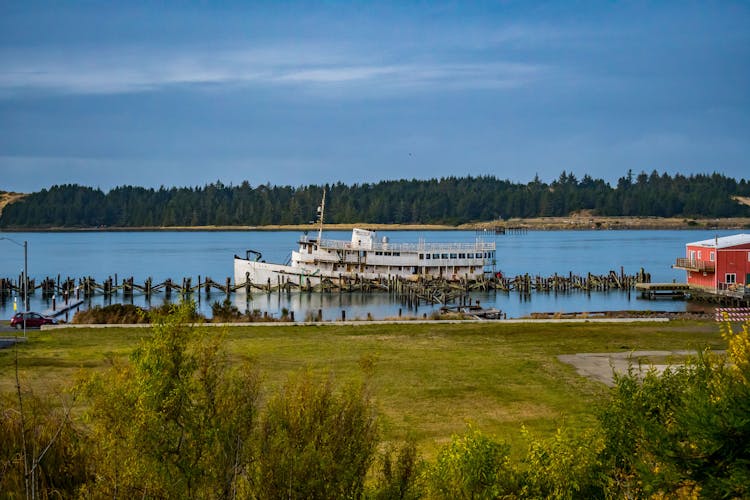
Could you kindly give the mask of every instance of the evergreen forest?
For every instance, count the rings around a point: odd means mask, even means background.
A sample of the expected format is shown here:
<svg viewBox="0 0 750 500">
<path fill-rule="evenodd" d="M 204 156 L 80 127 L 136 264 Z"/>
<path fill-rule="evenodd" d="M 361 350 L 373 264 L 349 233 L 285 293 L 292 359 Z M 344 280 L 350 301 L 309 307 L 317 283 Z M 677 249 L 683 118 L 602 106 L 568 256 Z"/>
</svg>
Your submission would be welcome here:
<svg viewBox="0 0 750 500">
<path fill-rule="evenodd" d="M 750 179 L 737 180 L 718 173 L 690 175 L 628 172 L 613 186 L 603 180 L 586 175 L 580 179 L 564 170 L 551 184 L 536 178 L 525 184 L 502 180 L 493 176 L 457 177 L 423 180 L 398 180 L 348 185 L 342 183 L 293 187 L 264 184 L 253 187 L 246 181 L 236 187 L 218 182 L 199 187 L 162 187 L 158 189 L 122 185 L 109 191 L 74 184 L 58 185 L 31 194 L 5 207 L 0 218 L 0 228 L 103 227 L 246 226 L 308 223 L 314 218 L 325 188 L 327 195 L 325 219 L 329 223 L 457 224 L 520 217 L 567 216 L 573 212 L 585 210 L 603 216 L 713 217 L 750 217 L 750 207 L 737 202 L 735 196 L 750 197 Z"/>
</svg>

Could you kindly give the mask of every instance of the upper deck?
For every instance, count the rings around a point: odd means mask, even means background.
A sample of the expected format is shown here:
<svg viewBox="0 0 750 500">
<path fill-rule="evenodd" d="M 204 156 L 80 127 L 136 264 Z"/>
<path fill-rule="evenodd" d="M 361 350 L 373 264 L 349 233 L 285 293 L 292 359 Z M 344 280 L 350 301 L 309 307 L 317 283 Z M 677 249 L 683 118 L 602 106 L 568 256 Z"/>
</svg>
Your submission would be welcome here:
<svg viewBox="0 0 750 500">
<path fill-rule="evenodd" d="M 374 242 L 365 249 L 369 251 L 397 252 L 406 253 L 429 253 L 433 252 L 437 253 L 476 252 L 485 252 L 495 250 L 496 246 L 494 242 L 489 243 L 478 241 L 474 243 L 428 243 L 424 242 L 414 243 L 404 243 Z M 318 246 L 322 249 L 345 250 L 364 250 L 365 248 L 359 245 L 343 240 L 329 240 L 323 239 Z M 309 240 L 300 240 L 304 243 Z"/>
<path fill-rule="evenodd" d="M 416 243 L 390 243 L 386 237 L 380 241 L 376 240 L 375 231 L 354 228 L 352 232 L 352 237 L 351 241 L 342 240 L 312 239 L 303 234 L 299 242 L 301 246 L 309 246 L 314 243 L 320 250 L 353 251 L 358 251 L 362 250 L 381 253 L 388 252 L 388 255 L 395 253 L 399 254 L 404 253 L 445 253 L 449 254 L 467 252 L 482 253 L 495 251 L 495 242 L 486 243 L 478 237 L 474 243 L 426 243 L 423 239 Z"/>
</svg>

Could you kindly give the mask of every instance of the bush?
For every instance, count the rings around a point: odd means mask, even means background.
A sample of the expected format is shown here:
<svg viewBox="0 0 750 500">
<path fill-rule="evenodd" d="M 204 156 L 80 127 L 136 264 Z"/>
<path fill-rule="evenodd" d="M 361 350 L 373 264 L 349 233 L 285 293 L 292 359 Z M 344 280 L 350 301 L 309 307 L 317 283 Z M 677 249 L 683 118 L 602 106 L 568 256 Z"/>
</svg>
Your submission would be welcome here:
<svg viewBox="0 0 750 500">
<path fill-rule="evenodd" d="M 149 309 L 145 309 L 131 304 L 118 304 L 103 306 L 95 306 L 90 309 L 77 312 L 73 318 L 72 323 L 77 324 L 145 324 L 150 323 L 157 317 L 162 317 L 170 314 L 178 308 L 180 304 L 174 304 L 166 303 L 160 306 Z M 196 310 L 194 303 L 188 302 L 185 304 L 191 309 L 188 315 L 188 321 L 198 321 L 204 319 Z"/>
<path fill-rule="evenodd" d="M 284 389 L 269 400 L 259 431 L 256 478 L 257 497 L 263 499 L 288 498 L 358 498 L 363 494 L 365 477 L 373 459 L 378 440 L 378 433 L 373 405 L 364 387 L 352 384 L 345 386 L 339 391 L 335 391 L 331 379 L 323 380 L 310 373 L 304 373 L 290 379 Z"/>
<path fill-rule="evenodd" d="M 427 471 L 427 489 L 431 498 L 459 499 L 494 499 L 518 490 L 509 458 L 510 446 L 500 443 L 471 428 L 464 435 L 454 435 L 450 444 L 440 451 L 435 462 Z"/>
<path fill-rule="evenodd" d="M 747 322 L 737 334 L 727 322 L 722 328 L 722 334 L 728 344 L 727 355 L 717 355 L 706 351 L 692 364 L 667 371 L 661 375 L 651 371 L 641 379 L 634 371 L 617 378 L 611 401 L 601 412 L 600 419 L 605 436 L 604 458 L 618 491 L 639 496 L 664 495 L 699 495 L 711 498 L 747 498 L 750 494 L 750 376 L 750 339 Z"/>
<path fill-rule="evenodd" d="M 107 373 L 95 375 L 83 384 L 90 401 L 88 417 L 92 435 L 95 481 L 86 486 L 83 496 L 100 497 L 155 497 L 164 498 L 229 497 L 231 493 L 248 489 L 248 465 L 251 461 L 251 437 L 255 423 L 258 389 L 257 378 L 249 366 L 243 365 L 237 370 L 231 370 L 221 349 L 222 337 L 198 330 L 193 325 L 194 305 L 189 303 L 172 307 L 168 316 L 155 315 L 152 335 L 144 340 L 131 356 L 131 363 L 113 366 Z"/>
<path fill-rule="evenodd" d="M 89 479 L 86 460 L 86 443 L 82 434 L 71 422 L 63 409 L 49 401 L 24 392 L 21 396 L 23 404 L 22 413 L 17 398 L 5 397 L 0 402 L 0 490 L 4 498 L 29 498 L 30 491 L 36 492 L 36 498 L 73 497 L 79 485 Z"/>
<path fill-rule="evenodd" d="M 389 448 L 381 455 L 379 463 L 380 467 L 375 487 L 368 496 L 377 500 L 407 500 L 420 498 L 422 494 L 422 485 L 418 482 L 423 465 L 418 458 L 416 446 L 413 440 L 408 440 L 399 448 Z"/>
<path fill-rule="evenodd" d="M 72 323 L 77 324 L 127 324 L 150 323 L 148 310 L 129 304 L 112 304 L 105 306 L 95 306 L 90 309 L 77 312 L 73 318 Z"/>
</svg>

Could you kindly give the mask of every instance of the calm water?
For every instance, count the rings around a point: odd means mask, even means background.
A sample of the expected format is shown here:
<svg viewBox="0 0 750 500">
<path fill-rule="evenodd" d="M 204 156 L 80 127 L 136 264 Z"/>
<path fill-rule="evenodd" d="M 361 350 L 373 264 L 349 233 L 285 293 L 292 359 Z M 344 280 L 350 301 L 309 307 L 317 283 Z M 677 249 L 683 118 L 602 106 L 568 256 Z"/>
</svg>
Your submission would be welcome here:
<svg viewBox="0 0 750 500">
<path fill-rule="evenodd" d="M 223 283 L 226 277 L 233 275 L 233 256 L 250 248 L 261 251 L 268 262 L 286 262 L 300 235 L 298 231 L 228 231 L 224 232 L 126 232 L 0 233 L 0 237 L 7 237 L 19 242 L 28 241 L 28 259 L 29 275 L 38 281 L 47 276 L 93 277 L 99 282 L 117 273 L 119 280 L 132 276 L 141 283 L 150 276 L 158 283 L 169 277 L 179 283 L 186 277 L 191 277 L 195 285 L 199 276 Z M 602 274 L 624 267 L 626 273 L 634 274 L 642 267 L 658 282 L 685 281 L 685 272 L 670 269 L 675 258 L 684 256 L 685 243 L 734 233 L 737 231 L 554 231 L 492 237 L 497 243 L 498 269 L 508 276 L 527 273 L 547 276 L 555 273 Z M 488 293 L 474 295 L 484 305 L 497 307 L 513 318 L 535 312 L 560 312 L 640 309 L 681 311 L 689 306 L 683 301 L 646 301 L 626 292 L 612 291 L 605 293 L 533 294 L 530 300 L 524 300 L 516 294 Z M 324 319 L 338 318 L 342 309 L 347 310 L 347 318 L 366 318 L 369 312 L 375 319 L 396 316 L 401 305 L 384 294 L 255 294 L 250 297 L 235 293 L 232 300 L 241 310 L 258 309 L 277 316 L 282 308 L 293 310 L 297 319 L 304 319 L 306 313 L 323 309 Z M 392 242 L 416 242 L 422 237 L 428 242 L 474 242 L 474 231 L 382 231 L 378 236 L 388 236 Z M 0 276 L 17 278 L 23 270 L 23 248 L 5 240 L 0 240 Z M 0 299 L 0 318 L 10 318 L 13 310 L 13 298 Z M 31 301 L 31 310 L 46 310 L 52 305 L 37 292 Z M 202 311 L 210 314 L 210 303 L 224 298 L 217 290 L 209 300 L 201 296 L 200 306 Z M 350 239 L 350 231 L 329 231 L 324 236 L 331 239 Z M 404 314 L 420 316 L 433 310 L 433 306 L 421 306 L 418 311 L 404 309 Z M 162 304 L 163 294 L 152 297 L 152 305 Z M 104 297 L 95 296 L 90 305 L 104 304 Z M 136 294 L 134 304 L 144 305 L 145 299 Z"/>
</svg>

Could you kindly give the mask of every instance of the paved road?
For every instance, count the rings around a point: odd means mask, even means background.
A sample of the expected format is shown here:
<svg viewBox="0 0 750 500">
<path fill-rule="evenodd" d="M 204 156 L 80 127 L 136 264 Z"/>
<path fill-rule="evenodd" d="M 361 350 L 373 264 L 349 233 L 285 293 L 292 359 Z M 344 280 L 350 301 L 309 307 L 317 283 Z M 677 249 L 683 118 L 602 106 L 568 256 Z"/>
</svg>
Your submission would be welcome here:
<svg viewBox="0 0 750 500">
<path fill-rule="evenodd" d="M 5 323 L 0 323 L 0 336 L 4 336 L 8 334 L 11 334 L 15 332 L 15 329 L 10 327 L 8 323 L 4 322 Z"/>
</svg>

